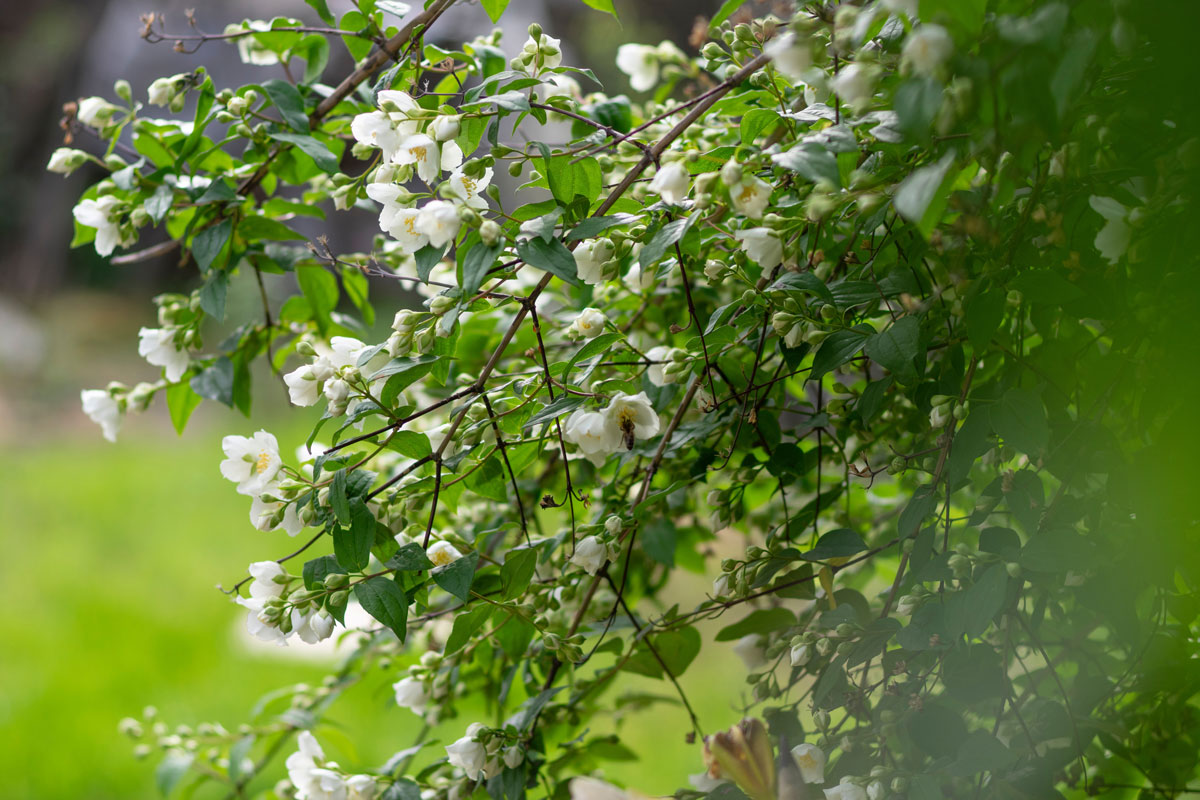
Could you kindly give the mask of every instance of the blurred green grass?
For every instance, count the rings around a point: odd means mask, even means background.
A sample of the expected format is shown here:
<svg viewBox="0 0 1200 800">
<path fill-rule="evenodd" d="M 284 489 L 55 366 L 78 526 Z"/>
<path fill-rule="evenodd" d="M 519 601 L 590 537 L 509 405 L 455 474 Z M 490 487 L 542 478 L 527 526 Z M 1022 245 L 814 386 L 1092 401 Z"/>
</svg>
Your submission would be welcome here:
<svg viewBox="0 0 1200 800">
<path fill-rule="evenodd" d="M 233 731 L 261 695 L 286 684 L 319 681 L 335 664 L 295 660 L 272 650 L 248 649 L 238 633 L 244 616 L 213 585 L 238 581 L 246 563 L 282 555 L 294 541 L 278 534 L 257 532 L 248 523 L 248 504 L 217 471 L 223 432 L 248 433 L 260 426 L 219 409 L 203 409 L 182 438 L 172 436 L 166 419 L 132 419 L 117 445 L 108 445 L 86 421 L 72 420 L 57 433 L 41 432 L 36 445 L 6 448 L 7 475 L 0 488 L 6 543 L 3 576 L 8 602 L 0 674 L 0 774 L 7 775 L 2 796 L 10 800 L 80 797 L 96 800 L 158 797 L 152 774 L 156 756 L 141 762 L 131 757 L 133 742 L 117 734 L 117 721 L 153 703 L 169 724 L 220 722 Z M 594 719 L 589 726 L 593 736 L 619 729 L 624 743 L 642 758 L 613 765 L 609 776 L 649 794 L 668 794 L 701 769 L 700 744 L 686 744 L 687 716 L 679 705 L 659 704 L 635 717 Z M 361 752 L 344 750 L 345 738 L 326 729 L 331 755 L 350 768 L 370 768 L 410 743 L 418 730 L 418 718 L 388 703 L 397 668 L 353 688 L 334 707 L 328 721 L 348 729 Z M 708 733 L 738 719 L 732 706 L 744 669 L 725 644 L 702 656 L 681 679 Z M 435 732 L 444 742 L 456 737 L 484 706 L 481 698 L 461 704 L 462 714 Z M 633 677 L 612 691 L 648 691 L 671 696 L 668 683 Z M 273 429 L 286 453 L 304 438 L 301 430 Z M 255 790 L 266 791 L 282 773 L 282 758 L 274 773 L 255 782 Z"/>
</svg>

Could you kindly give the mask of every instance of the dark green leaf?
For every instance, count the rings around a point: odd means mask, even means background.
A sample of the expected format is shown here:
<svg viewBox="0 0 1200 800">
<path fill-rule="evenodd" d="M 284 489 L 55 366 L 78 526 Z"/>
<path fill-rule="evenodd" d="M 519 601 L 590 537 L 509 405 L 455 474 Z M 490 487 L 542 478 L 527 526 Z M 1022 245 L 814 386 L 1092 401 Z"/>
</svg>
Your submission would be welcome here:
<svg viewBox="0 0 1200 800">
<path fill-rule="evenodd" d="M 533 238 L 517 244 L 517 255 L 529 265 L 553 274 L 572 286 L 583 286 L 577 275 L 577 267 L 573 254 L 557 238 L 547 242 L 539 238 Z"/>
<path fill-rule="evenodd" d="M 417 275 L 422 281 L 428 281 L 432 268 L 440 262 L 445 248 L 436 248 L 430 245 L 420 248 L 414 255 Z"/>
<path fill-rule="evenodd" d="M 318 167 L 326 173 L 337 173 L 339 168 L 338 158 L 327 146 L 310 135 L 282 131 L 269 133 L 270 138 L 295 145 L 303 152 L 314 160 Z"/>
<path fill-rule="evenodd" d="M 203 398 L 217 401 L 229 407 L 233 406 L 234 367 L 232 361 L 228 357 L 222 356 L 210 366 L 193 377 L 190 382 L 191 389 L 198 395 Z"/>
<path fill-rule="evenodd" d="M 1046 413 L 1038 393 L 1027 389 L 1015 388 L 1006 392 L 989 410 L 991 427 L 1006 443 L 1027 454 L 1036 456 L 1043 451 L 1048 441 L 1049 431 Z"/>
<path fill-rule="evenodd" d="M 422 546 L 415 542 L 409 542 L 401 547 L 386 563 L 387 568 L 402 572 L 417 572 L 431 569 L 434 565 L 428 558 Z"/>
<path fill-rule="evenodd" d="M 486 276 L 488 270 L 495 262 L 498 255 L 501 251 L 501 245 L 486 245 L 480 242 L 468 251 L 463 261 L 463 290 L 465 294 L 472 295 L 477 292 Z"/>
<path fill-rule="evenodd" d="M 822 535 L 813 549 L 801 554 L 800 558 L 810 561 L 825 561 L 835 558 L 847 558 L 869 549 L 858 534 L 848 529 L 838 529 Z"/>
<path fill-rule="evenodd" d="M 223 271 L 212 271 L 201 287 L 200 298 L 201 307 L 204 312 L 218 321 L 224 321 L 228 283 L 228 274 Z"/>
<path fill-rule="evenodd" d="M 906 315 L 881 332 L 871 337 L 864 345 L 864 353 L 877 363 L 889 370 L 903 384 L 911 386 L 919 377 L 914 361 L 920 350 L 920 323 L 916 317 Z"/>
<path fill-rule="evenodd" d="M 443 589 L 463 602 L 467 602 L 470 595 L 470 590 L 479 556 L 477 552 L 472 551 L 444 566 L 435 569 L 432 574 L 435 583 Z"/>
<path fill-rule="evenodd" d="M 449 655 L 456 652 L 469 642 L 472 636 L 479 631 L 489 618 L 494 608 L 491 604 L 482 603 L 476 607 L 461 613 L 456 616 L 450 633 L 446 640 L 444 655 Z"/>
<path fill-rule="evenodd" d="M 954 776 L 966 777 L 985 771 L 998 771 L 1010 765 L 1015 758 L 1014 754 L 994 736 L 985 731 L 977 730 L 969 732 L 958 750 L 957 759 L 947 770 Z"/>
<path fill-rule="evenodd" d="M 354 585 L 354 593 L 361 606 L 374 618 L 391 629 L 402 642 L 406 639 L 406 625 L 408 609 L 408 599 L 402 589 L 392 580 L 379 576 Z"/>
<path fill-rule="evenodd" d="M 371 547 L 374 541 L 375 519 L 365 503 L 356 497 L 349 501 L 350 511 L 350 524 L 346 526 L 338 526 L 333 529 L 334 550 L 337 562 L 349 571 L 362 571 L 368 566 Z"/>
<path fill-rule="evenodd" d="M 309 121 L 304 107 L 304 103 L 296 87 L 285 81 L 278 79 L 271 79 L 261 84 L 270 99 L 280 112 L 285 122 L 295 130 L 304 133 L 309 132 Z"/>
<path fill-rule="evenodd" d="M 622 334 L 609 332 L 601 334 L 594 338 L 587 341 L 572 357 L 563 371 L 561 381 L 565 384 L 569 383 L 569 376 L 572 369 L 578 362 L 601 355 L 607 352 L 611 346 L 622 339 Z"/>
<path fill-rule="evenodd" d="M 675 563 L 675 552 L 678 535 L 675 526 L 670 520 L 660 517 L 646 525 L 642 539 L 643 550 L 654 560 L 668 567 L 673 567 Z"/>
<path fill-rule="evenodd" d="M 173 191 L 170 185 L 164 183 L 158 186 L 154 192 L 144 203 L 144 208 L 155 224 L 160 223 L 172 205 L 173 199 Z"/>
<path fill-rule="evenodd" d="M 792 612 L 784 608 L 757 609 L 741 620 L 720 630 L 715 637 L 715 641 L 733 641 L 750 634 L 763 633 L 774 631 L 790 627 L 796 624 L 796 617 Z"/>
<path fill-rule="evenodd" d="M 834 332 L 821 343 L 814 356 L 810 379 L 816 380 L 850 360 L 863 346 L 868 339 L 868 335 L 859 331 L 848 329 Z"/>
<path fill-rule="evenodd" d="M 501 600 L 510 600 L 522 594 L 528 586 L 534 574 L 538 558 L 538 550 L 531 548 L 509 550 L 500 570 L 501 587 Z"/>
<path fill-rule="evenodd" d="M 207 228 L 196 235 L 193 240 L 192 247 L 192 254 L 201 272 L 206 272 L 215 261 L 223 248 L 229 240 L 232 230 L 232 220 L 226 219 L 215 225 Z"/>
</svg>

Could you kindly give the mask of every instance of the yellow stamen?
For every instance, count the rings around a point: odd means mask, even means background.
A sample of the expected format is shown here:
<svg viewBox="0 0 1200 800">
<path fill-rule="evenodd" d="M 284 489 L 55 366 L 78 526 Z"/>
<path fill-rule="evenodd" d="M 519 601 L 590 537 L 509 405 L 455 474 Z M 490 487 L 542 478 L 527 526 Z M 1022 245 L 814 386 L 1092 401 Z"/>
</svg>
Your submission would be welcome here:
<svg viewBox="0 0 1200 800">
<path fill-rule="evenodd" d="M 254 466 L 256 474 L 261 474 L 267 470 L 271 462 L 271 456 L 269 452 L 264 450 L 260 452 Z"/>
</svg>

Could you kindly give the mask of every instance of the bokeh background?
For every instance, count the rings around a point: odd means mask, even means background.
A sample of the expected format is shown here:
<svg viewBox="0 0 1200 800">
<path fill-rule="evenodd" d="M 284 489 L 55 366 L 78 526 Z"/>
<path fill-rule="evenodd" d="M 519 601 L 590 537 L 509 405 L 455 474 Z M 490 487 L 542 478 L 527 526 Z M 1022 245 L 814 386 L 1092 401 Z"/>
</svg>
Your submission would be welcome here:
<svg viewBox="0 0 1200 800">
<path fill-rule="evenodd" d="M 188 56 L 140 40 L 140 13 L 166 13 L 168 31 L 186 31 L 185 6 L 195 5 L 201 28 L 219 32 L 228 21 L 284 15 L 316 22 L 301 0 L 208 0 L 200 4 L 154 0 L 42 0 L 5 4 L 0 20 L 0 446 L 6 473 L 0 483 L 0 572 L 6 605 L 0 621 L 0 798 L 154 798 L 153 758 L 135 761 L 131 742 L 117 733 L 118 720 L 153 704 L 169 723 L 220 722 L 233 729 L 262 695 L 283 685 L 318 681 L 338 662 L 335 652 L 258 645 L 244 635 L 242 612 L 214 587 L 238 581 L 245 563 L 283 555 L 278 535 L 258 533 L 248 523 L 248 503 L 217 473 L 222 435 L 266 428 L 277 434 L 285 450 L 304 441 L 307 417 L 286 411 L 285 387 L 265 374 L 257 376 L 254 411 L 249 419 L 216 404 L 203 403 L 183 436 L 176 436 L 160 402 L 147 414 L 129 418 L 115 446 L 79 410 L 79 390 L 157 378 L 156 371 L 135 354 L 139 326 L 154 324 L 153 294 L 194 289 L 194 276 L 169 257 L 115 268 L 87 247 L 69 251 L 72 205 L 98 174 L 84 169 L 65 179 L 42 170 L 61 140 L 62 104 L 97 93 L 111 98 L 114 79 L 127 78 L 141 97 L 153 78 L 206 66 L 218 88 L 273 77 L 277 69 L 242 66 L 233 47 L 216 41 Z M 629 90 L 612 61 L 619 43 L 672 40 L 685 49 L 696 18 L 716 12 L 720 0 L 616 0 L 620 23 L 573 0 L 513 0 L 502 25 L 510 46 L 519 46 L 532 19 L 563 40 L 570 62 L 591 66 L 613 94 Z M 597 720 L 593 733 L 620 728 L 623 742 L 643 759 L 623 762 L 613 776 L 650 794 L 669 793 L 701 769 L 698 746 L 685 743 L 686 717 L 679 706 L 663 703 L 641 718 Z M 335 707 L 331 720 L 355 735 L 321 734 L 333 756 L 345 765 L 370 767 L 411 742 L 418 718 L 388 704 L 389 683 L 382 678 L 356 687 Z M 739 718 L 727 671 L 743 669 L 727 647 L 695 666 L 682 679 L 708 732 Z M 463 2 L 438 22 L 441 36 L 461 41 L 493 27 L 477 2 Z M 333 214 L 318 230 L 337 242 L 366 241 L 375 231 L 374 219 Z M 415 300 L 384 286 L 375 298 L 380 320 Z M 349 57 L 335 45 L 326 80 L 350 71 Z M 289 275 L 268 286 L 276 302 L 295 290 Z M 667 694 L 665 683 L 621 687 L 620 691 Z M 336 14 L 351 8 L 349 2 L 329 1 Z M 76 141 L 77 146 L 99 153 L 97 141 Z M 153 244 L 159 234 L 146 230 L 141 245 Z"/>
</svg>

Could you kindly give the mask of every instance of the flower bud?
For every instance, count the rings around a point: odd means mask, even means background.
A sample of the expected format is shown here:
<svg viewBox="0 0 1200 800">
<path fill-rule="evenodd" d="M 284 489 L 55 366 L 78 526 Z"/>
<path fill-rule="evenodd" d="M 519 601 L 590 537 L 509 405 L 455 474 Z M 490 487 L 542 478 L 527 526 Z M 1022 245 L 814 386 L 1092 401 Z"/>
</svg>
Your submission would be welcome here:
<svg viewBox="0 0 1200 800">
<path fill-rule="evenodd" d="M 481 222 L 479 229 L 479 233 L 482 240 L 485 244 L 490 246 L 496 244 L 500 239 L 502 234 L 502 230 L 499 224 L 489 218 Z"/>
<path fill-rule="evenodd" d="M 730 159 L 720 170 L 720 177 L 723 183 L 727 186 L 732 187 L 740 184 L 743 176 L 743 170 L 740 164 L 734 159 Z"/>
</svg>

